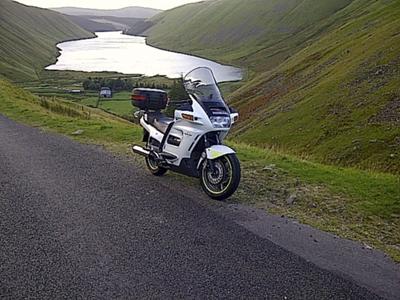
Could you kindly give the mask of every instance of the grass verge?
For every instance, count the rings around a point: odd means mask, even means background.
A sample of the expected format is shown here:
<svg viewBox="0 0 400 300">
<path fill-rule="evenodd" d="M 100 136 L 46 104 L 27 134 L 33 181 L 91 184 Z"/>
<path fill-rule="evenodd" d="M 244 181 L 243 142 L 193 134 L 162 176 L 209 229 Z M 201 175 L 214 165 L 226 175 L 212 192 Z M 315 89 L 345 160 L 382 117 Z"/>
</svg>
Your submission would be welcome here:
<svg viewBox="0 0 400 300">
<path fill-rule="evenodd" d="M 314 163 L 280 153 L 231 142 L 230 145 L 236 149 L 242 164 L 243 176 L 241 187 L 230 201 L 243 203 L 266 209 L 270 212 L 298 219 L 302 222 L 336 234 L 342 237 L 357 240 L 386 252 L 396 261 L 400 262 L 400 180 L 400 176 L 369 172 L 346 168 L 341 168 Z M 142 129 L 133 124 L 100 110 L 55 98 L 38 97 L 7 82 L 0 79 L 0 112 L 17 121 L 69 136 L 81 142 L 103 145 L 114 151 L 125 154 L 131 142 L 140 141 Z"/>
<path fill-rule="evenodd" d="M 400 197 L 400 177 L 391 174 L 370 172 L 347 168 L 340 168 L 311 162 L 291 156 L 238 143 L 230 143 L 237 151 L 243 167 L 243 175 L 241 187 L 231 200 L 265 209 L 272 213 L 294 218 L 302 222 L 345 238 L 360 241 L 369 246 L 382 250 L 391 256 L 395 261 L 400 262 Z"/>
<path fill-rule="evenodd" d="M 54 131 L 71 137 L 79 141 L 94 143 L 105 145 L 112 144 L 118 145 L 122 148 L 127 148 L 130 143 L 134 140 L 139 140 L 141 136 L 142 130 L 138 127 L 127 121 L 109 114 L 103 111 L 53 97 L 50 98 L 34 96 L 29 92 L 14 86 L 6 81 L 0 79 L 0 112 L 5 115 L 13 119 L 36 127 L 40 127 L 46 130 Z"/>
</svg>

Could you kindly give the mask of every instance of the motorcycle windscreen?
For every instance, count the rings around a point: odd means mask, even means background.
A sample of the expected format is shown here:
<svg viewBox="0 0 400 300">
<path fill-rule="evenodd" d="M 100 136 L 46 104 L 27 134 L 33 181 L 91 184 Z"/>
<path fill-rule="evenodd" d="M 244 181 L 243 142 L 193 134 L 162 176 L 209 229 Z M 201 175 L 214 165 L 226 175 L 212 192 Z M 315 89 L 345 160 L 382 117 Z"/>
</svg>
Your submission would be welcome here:
<svg viewBox="0 0 400 300">
<path fill-rule="evenodd" d="M 188 94 L 192 95 L 203 107 L 209 115 L 226 114 L 229 110 L 223 98 L 211 69 L 205 67 L 201 67 L 193 70 L 187 74 L 184 78 L 184 85 L 186 90 Z"/>
<path fill-rule="evenodd" d="M 187 74 L 184 78 L 184 85 L 187 92 L 192 95 L 200 102 L 224 102 L 222 96 L 215 79 L 211 69 L 205 67 L 201 67 L 193 70 Z"/>
</svg>

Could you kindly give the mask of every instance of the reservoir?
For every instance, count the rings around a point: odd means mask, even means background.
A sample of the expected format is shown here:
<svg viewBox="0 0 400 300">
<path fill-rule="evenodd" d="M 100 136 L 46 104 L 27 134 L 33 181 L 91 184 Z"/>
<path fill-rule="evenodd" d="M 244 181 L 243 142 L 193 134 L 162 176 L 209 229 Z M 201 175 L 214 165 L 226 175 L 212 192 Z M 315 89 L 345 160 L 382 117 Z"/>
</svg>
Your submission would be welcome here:
<svg viewBox="0 0 400 300">
<path fill-rule="evenodd" d="M 68 70 L 94 72 L 100 72 L 104 71 L 115 72 L 119 72 L 125 74 L 140 74 L 148 76 L 163 75 L 173 78 L 180 77 L 196 67 L 208 67 L 212 69 L 218 82 L 242 80 L 242 73 L 240 69 L 230 66 L 222 65 L 212 61 L 197 57 L 163 50 L 147 45 L 144 37 L 124 35 L 120 32 L 97 32 L 97 38 L 66 42 L 57 45 L 61 50 L 61 54 L 56 64 L 47 67 L 48 70 Z"/>
</svg>

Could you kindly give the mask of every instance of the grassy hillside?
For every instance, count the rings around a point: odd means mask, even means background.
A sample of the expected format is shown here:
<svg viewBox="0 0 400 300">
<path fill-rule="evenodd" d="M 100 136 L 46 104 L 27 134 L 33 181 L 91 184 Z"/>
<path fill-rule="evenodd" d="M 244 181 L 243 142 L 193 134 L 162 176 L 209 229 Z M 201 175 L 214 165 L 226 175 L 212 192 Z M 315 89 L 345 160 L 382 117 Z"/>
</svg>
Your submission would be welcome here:
<svg viewBox="0 0 400 300">
<path fill-rule="evenodd" d="M 8 78 L 18 81 L 36 79 L 43 67 L 55 61 L 58 52 L 55 46 L 58 42 L 72 39 L 93 37 L 93 35 L 74 24 L 59 13 L 43 9 L 27 6 L 8 0 L 1 0 L 0 5 L 0 74 Z"/>
<path fill-rule="evenodd" d="M 102 22 L 98 22 L 94 20 L 93 21 L 91 17 L 84 16 L 80 16 L 66 15 L 67 18 L 74 23 L 78 25 L 82 28 L 88 31 L 93 32 L 114 31 L 118 30 L 113 24 L 109 23 Z"/>
<path fill-rule="evenodd" d="M 65 14 L 69 15 L 84 16 L 95 16 L 99 17 L 106 16 L 111 16 L 121 18 L 136 18 L 145 19 L 153 17 L 163 11 L 156 9 L 144 7 L 132 6 L 131 7 L 127 7 L 119 9 L 92 9 L 76 7 L 67 7 L 53 8 L 52 10 Z"/>
<path fill-rule="evenodd" d="M 124 18 L 108 16 L 100 17 L 93 16 L 87 15 L 88 16 L 82 15 L 77 16 L 73 15 L 66 15 L 67 18 L 84 29 L 92 32 L 115 31 L 126 31 L 132 28 L 136 28 L 140 29 L 142 23 L 146 22 L 146 19 L 134 18 Z"/>
<path fill-rule="evenodd" d="M 385 5 L 378 1 L 358 12 L 361 16 L 350 20 L 341 26 L 325 34 L 322 38 L 300 51 L 273 70 L 260 75 L 234 94 L 231 100 L 233 105 L 239 108 L 244 119 L 236 133 L 240 140 L 251 143 L 280 149 L 303 156 L 342 165 L 349 165 L 386 171 L 400 174 L 400 2 L 395 2 Z"/>
<path fill-rule="evenodd" d="M 157 46 L 198 54 L 231 63 L 238 63 L 257 70 L 265 70 L 266 65 L 275 65 L 291 54 L 296 52 L 310 38 L 319 34 L 323 27 L 329 25 L 325 20 L 353 1 L 349 0 L 330 0 L 326 1 L 304 0 L 251 0 L 247 1 L 233 0 L 217 0 L 186 5 L 160 14 L 151 19 L 157 24 L 147 32 L 149 36 L 149 42 Z"/>
<path fill-rule="evenodd" d="M 80 140 L 96 142 L 105 145 L 115 143 L 123 144 L 126 146 L 134 140 L 138 140 L 142 132 L 136 125 L 98 109 L 94 109 L 55 97 L 38 97 L 23 89 L 17 87 L 5 80 L 0 79 L 0 113 L 1 113 L 15 120 L 23 122 L 35 126 L 65 134 Z M 82 134 L 78 135 L 73 135 L 77 130 L 82 130 Z"/>
<path fill-rule="evenodd" d="M 142 20 L 137 22 L 131 26 L 126 30 L 125 29 L 123 33 L 125 34 L 137 36 L 145 36 L 145 34 L 146 30 L 147 30 L 155 24 L 150 20 L 148 19 L 145 20 Z"/>
<path fill-rule="evenodd" d="M 241 122 L 236 129 L 235 138 L 243 142 L 279 150 L 322 162 L 400 173 L 400 21 L 400 2 L 392 0 L 316 1 L 312 0 L 298 1 L 278 0 L 263 1 L 253 0 L 247 1 L 221 0 L 189 5 L 163 13 L 153 19 L 157 24 L 148 31 L 150 43 L 166 48 L 207 56 L 225 62 L 238 64 L 256 73 L 245 85 L 230 96 L 230 101 L 241 113 Z"/>
<path fill-rule="evenodd" d="M 268 150 L 261 149 L 238 143 L 230 144 L 237 150 L 243 170 L 242 183 L 238 191 L 230 201 L 249 204 L 262 208 L 267 208 L 269 212 L 297 218 L 303 222 L 337 234 L 343 237 L 355 239 L 384 250 L 400 262 L 400 233 L 398 229 L 400 225 L 400 196 L 399 191 L 400 177 L 386 174 L 379 174 L 351 169 L 345 169 L 308 162 L 292 156 L 284 155 Z M 0 79 L 0 112 L 13 119 L 47 130 L 64 134 L 80 141 L 104 145 L 115 151 L 126 153 L 130 144 L 141 142 L 142 129 L 131 123 L 97 109 L 90 108 L 55 97 L 38 97 L 5 81 Z M 197 180 L 185 178 L 178 175 L 173 175 L 184 184 L 192 183 L 198 186 Z M 296 200 L 288 203 L 288 198 Z"/>
</svg>

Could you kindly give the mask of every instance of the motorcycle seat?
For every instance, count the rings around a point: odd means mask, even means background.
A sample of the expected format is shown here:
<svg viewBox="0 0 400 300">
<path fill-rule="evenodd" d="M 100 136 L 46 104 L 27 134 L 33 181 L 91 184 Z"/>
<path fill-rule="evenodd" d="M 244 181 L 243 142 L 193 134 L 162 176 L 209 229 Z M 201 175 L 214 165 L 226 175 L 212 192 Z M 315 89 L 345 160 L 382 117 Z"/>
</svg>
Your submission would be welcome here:
<svg viewBox="0 0 400 300">
<path fill-rule="evenodd" d="M 153 125 L 155 128 L 164 134 L 165 134 L 168 128 L 168 126 L 175 120 L 172 118 L 170 118 L 159 112 L 154 113 L 148 114 L 148 120 L 149 124 Z"/>
</svg>

